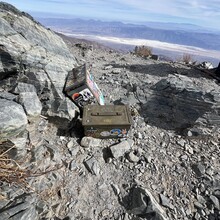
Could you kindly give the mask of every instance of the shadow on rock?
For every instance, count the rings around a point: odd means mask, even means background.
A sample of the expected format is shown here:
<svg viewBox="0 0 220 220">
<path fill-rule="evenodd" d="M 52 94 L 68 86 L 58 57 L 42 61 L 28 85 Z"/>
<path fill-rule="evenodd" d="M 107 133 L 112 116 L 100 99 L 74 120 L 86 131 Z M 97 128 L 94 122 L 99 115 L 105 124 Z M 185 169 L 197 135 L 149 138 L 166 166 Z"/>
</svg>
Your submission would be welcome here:
<svg viewBox="0 0 220 220">
<path fill-rule="evenodd" d="M 122 199 L 122 204 L 128 212 L 129 213 L 136 216 L 150 220 L 166 220 L 166 219 L 164 211 L 156 201 L 148 190 L 144 189 L 140 187 L 134 187 L 130 190 L 129 194 Z"/>
<path fill-rule="evenodd" d="M 203 123 L 208 124 L 209 120 L 205 113 L 213 111 L 213 106 L 215 102 L 214 96 L 211 92 L 207 92 L 200 88 L 194 85 L 193 82 L 184 76 L 172 76 L 167 78 L 160 81 L 152 87 L 152 93 L 146 103 L 142 105 L 140 113 L 145 119 L 147 123 L 164 129 L 180 131 L 192 127 L 197 123 Z"/>
<path fill-rule="evenodd" d="M 54 124 L 57 128 L 57 134 L 58 136 L 75 137 L 81 139 L 84 135 L 84 129 L 81 122 L 81 119 L 80 119 L 78 114 L 76 114 L 76 116 L 69 122 L 66 118 L 66 120 L 62 118 L 56 117 L 51 117 L 49 118 L 49 122 Z"/>
<path fill-rule="evenodd" d="M 128 66 L 116 64 L 110 64 L 115 68 L 125 68 L 130 71 L 136 73 L 148 74 L 149 75 L 161 77 L 165 77 L 169 75 L 169 74 L 173 74 L 175 73 L 181 75 L 183 75 L 194 78 L 198 78 L 202 77 L 207 78 L 211 78 L 210 76 L 199 70 L 195 68 L 191 67 L 186 67 L 186 65 L 180 64 L 178 65 L 180 66 L 174 66 L 168 63 L 159 63 L 155 64 L 151 64 L 143 65 L 139 64 L 127 65 Z"/>
<path fill-rule="evenodd" d="M 12 75 L 17 73 L 17 65 L 15 61 L 9 53 L 7 52 L 5 47 L 4 46 L 0 46 L 0 61 L 2 65 L 3 69 L 4 72 L 0 72 L 1 73 L 0 76 L 0 80 L 5 79 L 3 78 L 10 77 Z"/>
</svg>

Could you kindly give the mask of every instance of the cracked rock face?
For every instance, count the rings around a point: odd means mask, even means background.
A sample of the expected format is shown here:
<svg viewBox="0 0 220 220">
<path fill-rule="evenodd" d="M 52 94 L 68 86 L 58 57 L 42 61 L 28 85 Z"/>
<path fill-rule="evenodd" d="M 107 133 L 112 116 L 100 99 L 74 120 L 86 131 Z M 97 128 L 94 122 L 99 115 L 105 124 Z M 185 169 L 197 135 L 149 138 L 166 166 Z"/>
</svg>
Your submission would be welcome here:
<svg viewBox="0 0 220 220">
<path fill-rule="evenodd" d="M 62 39 L 52 31 L 47 29 L 38 23 L 34 21 L 31 17 L 24 13 L 19 12 L 16 8 L 5 3 L 1 3 L 0 8 L 0 40 L 1 44 L 0 49 L 0 79 L 6 80 L 11 76 L 16 77 L 16 82 L 27 83 L 34 85 L 37 91 L 37 95 L 42 103 L 44 115 L 63 118 L 70 120 L 74 117 L 76 106 L 66 98 L 63 93 L 63 88 L 67 74 L 77 64 L 75 58 L 71 53 Z"/>
</svg>

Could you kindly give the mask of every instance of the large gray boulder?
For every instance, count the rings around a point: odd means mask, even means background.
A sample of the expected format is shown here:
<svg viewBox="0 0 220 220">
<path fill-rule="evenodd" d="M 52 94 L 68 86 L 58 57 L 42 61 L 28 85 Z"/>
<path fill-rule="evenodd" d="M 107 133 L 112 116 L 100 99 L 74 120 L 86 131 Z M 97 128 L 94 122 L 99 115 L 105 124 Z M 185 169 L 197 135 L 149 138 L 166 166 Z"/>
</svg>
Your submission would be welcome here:
<svg viewBox="0 0 220 220">
<path fill-rule="evenodd" d="M 0 110 L 1 108 L 0 115 L 0 140 L 9 139 L 7 138 L 14 137 L 23 131 L 24 131 L 28 122 L 27 119 L 27 117 L 22 106 L 15 102 L 4 99 L 0 99 Z"/>
<path fill-rule="evenodd" d="M 162 79 L 157 83 L 151 87 L 152 91 L 147 101 L 143 106 L 143 113 L 147 119 L 148 123 L 152 124 L 165 129 L 184 129 L 189 128 L 193 126 L 219 126 L 220 124 L 219 106 L 220 102 L 220 87 L 214 82 L 210 80 L 208 83 L 204 78 L 204 82 L 200 80 L 192 79 L 186 76 L 176 75 L 170 75 L 166 78 Z"/>
<path fill-rule="evenodd" d="M 6 79 L 12 75 L 17 75 L 17 82 L 23 82 L 34 85 L 37 91 L 37 94 L 41 101 L 43 106 L 42 115 L 57 117 L 64 119 L 71 120 L 75 115 L 76 106 L 63 94 L 63 88 L 68 72 L 77 65 L 76 59 L 70 52 L 67 46 L 61 38 L 52 31 L 44 27 L 37 22 L 30 16 L 21 12 L 9 4 L 4 3 L 0 3 L 0 40 L 1 44 L 0 51 L 0 79 Z"/>
</svg>

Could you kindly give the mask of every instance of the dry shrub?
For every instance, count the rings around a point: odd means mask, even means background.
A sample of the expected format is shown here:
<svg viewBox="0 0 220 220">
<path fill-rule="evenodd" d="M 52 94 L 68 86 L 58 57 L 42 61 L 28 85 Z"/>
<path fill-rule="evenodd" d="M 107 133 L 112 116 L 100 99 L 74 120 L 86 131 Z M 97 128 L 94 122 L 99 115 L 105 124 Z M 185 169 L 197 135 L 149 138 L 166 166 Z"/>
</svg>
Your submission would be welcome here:
<svg viewBox="0 0 220 220">
<path fill-rule="evenodd" d="M 139 55 L 137 56 L 147 57 L 152 55 L 152 48 L 148 46 L 143 46 L 145 45 L 141 46 L 136 46 L 134 50 L 134 54 Z"/>
<path fill-rule="evenodd" d="M 14 148 L 16 146 L 13 146 L 6 150 L 0 154 L 0 182 L 6 182 L 10 184 L 15 184 L 26 185 L 26 180 L 29 175 L 29 172 L 21 168 L 19 164 L 14 160 L 9 158 L 7 154 L 10 150 Z"/>
<path fill-rule="evenodd" d="M 0 144 L 0 183 L 6 183 L 10 185 L 16 185 L 21 187 L 29 191 L 35 192 L 37 193 L 35 189 L 32 188 L 29 184 L 29 179 L 31 178 L 35 178 L 44 175 L 48 174 L 48 173 L 56 171 L 64 167 L 64 165 L 60 164 L 52 166 L 54 167 L 50 167 L 45 171 L 37 171 L 33 173 L 33 172 L 27 169 L 21 167 L 21 166 L 18 161 L 12 160 L 9 156 L 9 152 L 16 147 L 15 145 L 8 147 L 7 144 Z M 48 189 L 48 193 L 47 191 L 48 196 L 54 194 L 53 189 Z M 0 194 L 0 200 L 5 199 L 5 197 L 4 196 Z"/>
<path fill-rule="evenodd" d="M 182 61 L 186 64 L 192 63 L 193 62 L 192 55 L 188 54 L 183 54 Z"/>
</svg>

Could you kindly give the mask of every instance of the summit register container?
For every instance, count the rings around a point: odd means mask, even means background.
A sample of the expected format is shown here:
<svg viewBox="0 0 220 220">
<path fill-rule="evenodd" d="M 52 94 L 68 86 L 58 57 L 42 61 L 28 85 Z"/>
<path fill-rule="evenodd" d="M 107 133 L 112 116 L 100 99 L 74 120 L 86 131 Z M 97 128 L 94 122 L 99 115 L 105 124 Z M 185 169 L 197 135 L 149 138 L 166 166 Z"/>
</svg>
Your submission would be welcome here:
<svg viewBox="0 0 220 220">
<path fill-rule="evenodd" d="M 130 111 L 128 106 L 126 105 L 102 105 L 104 106 L 96 105 L 86 105 L 88 106 L 84 106 L 83 113 L 82 126 L 83 124 L 85 136 L 89 136 L 97 138 L 117 138 L 126 137 L 129 129 L 130 129 L 132 122 Z"/>
<path fill-rule="evenodd" d="M 86 63 L 82 65 L 75 68 L 74 68 L 68 73 L 66 81 L 64 88 L 64 93 L 82 110 L 85 105 L 90 104 L 95 100 L 101 105 L 104 105 L 104 97 L 101 91 L 96 83 L 92 74 L 91 73 L 91 69 L 87 67 Z"/>
</svg>

